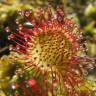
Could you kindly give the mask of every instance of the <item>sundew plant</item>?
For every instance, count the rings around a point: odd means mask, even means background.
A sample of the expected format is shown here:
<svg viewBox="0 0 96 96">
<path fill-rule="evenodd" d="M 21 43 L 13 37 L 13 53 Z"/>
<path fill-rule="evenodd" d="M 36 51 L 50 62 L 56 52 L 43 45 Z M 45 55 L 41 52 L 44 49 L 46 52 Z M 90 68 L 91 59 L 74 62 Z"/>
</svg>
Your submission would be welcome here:
<svg viewBox="0 0 96 96">
<path fill-rule="evenodd" d="M 13 85 L 12 85 L 11 89 L 14 90 L 12 95 L 9 96 L 96 96 L 91 94 L 93 94 L 93 89 L 88 88 L 88 86 L 84 85 L 87 80 L 86 75 L 87 77 L 87 71 L 94 68 L 95 66 L 94 58 L 88 57 L 85 52 L 87 50 L 85 46 L 86 42 L 82 34 L 84 34 L 83 33 L 74 19 L 67 15 L 64 11 L 62 6 L 58 6 L 55 12 L 51 11 L 51 6 L 50 6 L 46 9 L 39 8 L 37 12 L 34 15 L 31 10 L 22 11 L 18 11 L 21 16 L 15 23 L 19 26 L 16 30 L 16 32 L 12 32 L 7 28 L 6 27 L 6 31 L 11 33 L 8 37 L 8 38 L 12 43 L 9 47 L 10 51 L 16 52 L 20 55 L 22 55 L 22 59 L 24 62 L 24 67 L 21 72 L 18 68 L 15 74 L 19 76 L 19 80 L 12 82 Z M 24 77 L 27 71 L 31 71 L 31 74 L 27 79 L 22 77 L 24 74 Z M 16 58 L 13 59 L 16 60 Z"/>
</svg>

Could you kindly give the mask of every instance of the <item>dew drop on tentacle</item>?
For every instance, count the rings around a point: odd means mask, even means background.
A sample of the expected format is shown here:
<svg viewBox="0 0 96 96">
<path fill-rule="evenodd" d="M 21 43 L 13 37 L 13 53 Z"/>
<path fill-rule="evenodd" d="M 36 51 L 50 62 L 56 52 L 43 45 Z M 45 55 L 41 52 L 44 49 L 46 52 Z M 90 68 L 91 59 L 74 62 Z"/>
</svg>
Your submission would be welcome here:
<svg viewBox="0 0 96 96">
<path fill-rule="evenodd" d="M 9 45 L 9 49 L 10 51 L 14 49 L 13 45 Z"/>
<path fill-rule="evenodd" d="M 16 19 L 15 21 L 18 26 L 20 23 L 19 19 Z"/>
<path fill-rule="evenodd" d="M 10 32 L 10 28 L 8 27 L 6 27 L 5 30 L 6 32 Z"/>
<path fill-rule="evenodd" d="M 14 35 L 12 34 L 11 33 L 8 37 L 8 40 L 10 40 L 14 39 Z"/>
<path fill-rule="evenodd" d="M 63 6 L 58 6 L 57 9 L 57 18 L 58 22 L 64 23 L 64 18 L 65 14 L 63 8 Z"/>
</svg>

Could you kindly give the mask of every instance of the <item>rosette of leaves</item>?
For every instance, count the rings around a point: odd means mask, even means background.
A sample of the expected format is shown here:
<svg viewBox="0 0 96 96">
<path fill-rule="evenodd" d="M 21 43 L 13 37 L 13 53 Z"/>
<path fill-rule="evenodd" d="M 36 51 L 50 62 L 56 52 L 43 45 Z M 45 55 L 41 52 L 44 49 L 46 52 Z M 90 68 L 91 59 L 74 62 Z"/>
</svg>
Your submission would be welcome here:
<svg viewBox="0 0 96 96">
<path fill-rule="evenodd" d="M 84 40 L 82 43 L 83 37 L 76 23 L 74 23 L 72 18 L 67 17 L 62 7 L 62 6 L 57 7 L 55 14 L 51 11 L 51 7 L 49 6 L 46 12 L 41 8 L 38 10 L 36 14 L 32 14 L 32 10 L 20 11 L 19 14 L 21 15 L 22 19 L 15 23 L 18 25 L 18 29 L 15 33 L 11 33 L 9 29 L 5 30 L 10 34 L 8 37 L 9 40 L 12 40 L 13 44 L 9 46 L 10 50 L 18 53 L 19 54 L 23 54 L 24 57 L 21 59 L 25 61 L 24 65 L 24 69 L 17 70 L 17 74 L 21 75 L 19 79 L 21 82 L 18 82 L 18 78 L 14 83 L 16 84 L 13 88 L 13 90 L 15 86 L 15 95 L 19 95 L 23 92 L 22 96 L 28 94 L 27 92 L 27 88 L 23 86 L 27 81 L 29 86 L 30 85 L 29 81 L 32 80 L 31 83 L 35 80 L 37 82 L 39 82 L 37 84 L 41 89 L 39 95 L 44 93 L 44 96 L 49 95 L 49 92 L 52 96 L 54 95 L 73 96 L 71 95 L 78 96 L 84 94 L 82 95 L 88 96 L 86 95 L 91 95 L 92 91 L 92 89 L 89 90 L 88 87 L 82 94 L 82 84 L 84 84 L 86 76 L 85 72 L 89 69 L 94 68 L 94 59 L 92 59 L 85 54 L 84 53 L 81 57 L 79 53 L 80 52 L 82 53 L 87 50 L 84 46 L 84 49 L 82 44 L 86 42 Z M 19 87 L 21 91 L 19 94 L 17 91 Z M 38 81 L 40 76 L 41 77 L 43 78 L 39 79 L 42 81 Z M 27 26 L 25 23 L 29 24 L 31 26 Z M 24 21 L 25 19 L 25 22 L 21 22 L 23 18 Z M 28 75 L 25 74 L 29 72 L 31 73 Z M 23 75 L 22 71 L 23 72 L 25 73 Z M 23 85 L 20 83 L 23 82 Z M 36 89 L 38 89 L 37 86 Z M 78 88 L 79 90 L 76 89 Z M 80 92 L 78 91 L 81 90 Z"/>
</svg>

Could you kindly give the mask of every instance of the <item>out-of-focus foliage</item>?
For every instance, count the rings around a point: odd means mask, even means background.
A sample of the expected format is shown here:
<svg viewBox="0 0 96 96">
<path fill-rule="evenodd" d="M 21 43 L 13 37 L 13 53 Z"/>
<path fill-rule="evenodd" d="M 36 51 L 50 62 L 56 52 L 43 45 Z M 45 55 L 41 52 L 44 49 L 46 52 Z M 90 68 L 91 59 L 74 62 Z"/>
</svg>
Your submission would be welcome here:
<svg viewBox="0 0 96 96">
<path fill-rule="evenodd" d="M 88 47 L 87 45 L 88 49 L 87 54 L 91 56 L 96 56 L 96 49 L 95 51 L 96 47 L 96 0 L 68 0 L 66 4 L 66 6 L 67 12 L 76 17 L 78 22 L 83 30 L 81 31 L 84 31 L 84 35 L 88 43 L 87 42 Z"/>
<path fill-rule="evenodd" d="M 16 55 L 13 53 L 11 55 L 7 56 L 3 56 L 0 60 L 0 88 L 5 88 L 3 89 L 7 88 L 7 86 L 10 80 L 15 73 L 14 74 L 14 69 L 15 71 L 18 66 L 18 64 L 16 64 L 15 60 L 12 58 Z"/>
<path fill-rule="evenodd" d="M 9 17 L 13 15 L 14 13 L 15 11 L 16 13 L 16 10 L 28 9 L 32 8 L 32 6 L 27 4 L 24 5 L 22 2 L 21 4 L 19 0 L 7 0 L 9 1 L 5 0 L 1 0 L 0 3 L 0 24 L 4 23 L 8 18 Z"/>
<path fill-rule="evenodd" d="M 19 78 L 15 76 L 16 72 L 15 72 L 17 69 L 22 67 L 23 68 L 24 63 L 22 59 L 21 60 L 22 56 L 20 56 L 16 53 L 11 52 L 9 56 L 4 55 L 6 56 L 2 56 L 2 58 L 0 60 L 0 90 L 1 88 L 0 92 L 0 96 L 3 96 L 3 95 L 3 94 L 7 93 L 7 90 L 9 85 L 11 81 L 17 79 L 15 78 Z M 4 96 L 5 96 L 6 96 L 5 94 Z"/>
</svg>

